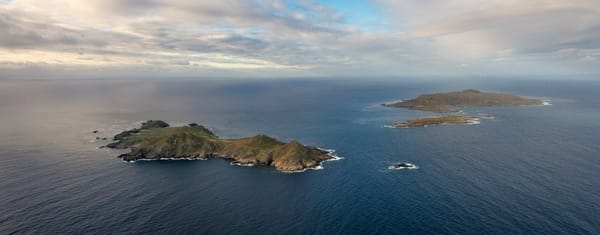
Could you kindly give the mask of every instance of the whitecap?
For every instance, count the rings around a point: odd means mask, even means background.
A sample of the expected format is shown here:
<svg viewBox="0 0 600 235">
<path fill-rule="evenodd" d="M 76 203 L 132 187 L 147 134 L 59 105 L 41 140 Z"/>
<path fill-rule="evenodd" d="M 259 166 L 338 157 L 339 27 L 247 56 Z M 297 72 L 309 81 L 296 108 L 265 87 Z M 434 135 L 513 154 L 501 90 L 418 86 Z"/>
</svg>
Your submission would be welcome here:
<svg viewBox="0 0 600 235">
<path fill-rule="evenodd" d="M 247 167 L 251 167 L 256 165 L 252 163 L 242 163 L 233 161 L 229 163 L 231 164 L 230 165 L 240 166 Z"/>
<path fill-rule="evenodd" d="M 280 170 L 281 172 L 288 173 L 299 173 L 304 172 L 307 170 L 322 170 L 324 169 L 323 164 L 325 162 L 332 161 L 336 161 L 344 159 L 344 158 L 339 156 L 335 154 L 335 150 L 333 149 L 329 149 L 317 148 L 320 150 L 327 152 L 327 155 L 333 158 L 329 159 L 328 159 L 321 162 L 316 166 L 307 168 L 301 170 L 291 171 Z"/>
<path fill-rule="evenodd" d="M 403 102 L 405 100 L 400 99 L 399 100 L 395 100 L 383 102 L 384 103 L 379 104 L 379 106 L 383 105 L 388 106 L 386 105 L 391 105 L 397 103 Z"/>
<path fill-rule="evenodd" d="M 319 150 L 326 151 L 328 156 L 332 157 L 332 159 L 325 160 L 324 162 L 331 161 L 335 161 L 344 159 L 345 158 L 338 156 L 339 155 L 335 154 L 336 150 L 332 149 L 326 149 L 318 148 Z"/>
<path fill-rule="evenodd" d="M 476 118 L 483 119 L 495 119 L 495 116 L 485 113 L 480 113 L 476 114 L 479 116 Z"/>
<path fill-rule="evenodd" d="M 475 118 L 467 120 L 466 124 L 469 125 L 474 125 L 479 124 L 481 123 L 479 118 Z"/>
<path fill-rule="evenodd" d="M 389 166 L 388 169 L 391 170 L 401 170 L 406 169 L 411 170 L 420 168 L 414 164 L 410 163 L 406 163 L 412 165 L 409 167 L 399 167 Z"/>
</svg>

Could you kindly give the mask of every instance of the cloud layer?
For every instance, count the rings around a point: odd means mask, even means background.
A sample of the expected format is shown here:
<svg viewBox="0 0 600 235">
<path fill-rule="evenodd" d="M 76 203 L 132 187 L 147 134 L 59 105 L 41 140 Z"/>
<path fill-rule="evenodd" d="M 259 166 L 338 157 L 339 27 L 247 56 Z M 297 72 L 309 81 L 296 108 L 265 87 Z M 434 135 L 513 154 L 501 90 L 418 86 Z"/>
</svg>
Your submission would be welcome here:
<svg viewBox="0 0 600 235">
<path fill-rule="evenodd" d="M 268 0 L 264 1 L 238 0 L 211 1 L 159 0 L 50 0 L 46 1 L 26 0 L 15 0 L 0 3 L 0 76 L 64 76 L 68 75 L 93 77 L 106 76 L 190 76 L 199 77 L 222 76 L 386 76 L 441 75 L 457 76 L 489 74 L 507 75 L 526 74 L 554 74 L 573 75 L 598 73 L 600 50 L 600 2 L 579 0 L 485 1 L 425 1 L 411 0 L 403 1 L 381 0 L 370 2 L 382 22 L 377 22 L 378 28 L 360 24 L 352 17 L 359 17 L 367 12 L 346 12 L 326 2 Z"/>
</svg>

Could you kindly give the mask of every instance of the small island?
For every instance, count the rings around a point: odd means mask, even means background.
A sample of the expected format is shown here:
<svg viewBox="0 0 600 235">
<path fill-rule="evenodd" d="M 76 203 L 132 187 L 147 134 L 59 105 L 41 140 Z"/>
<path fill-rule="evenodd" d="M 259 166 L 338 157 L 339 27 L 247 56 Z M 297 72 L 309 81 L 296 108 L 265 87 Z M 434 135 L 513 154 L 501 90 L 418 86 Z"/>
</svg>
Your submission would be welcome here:
<svg viewBox="0 0 600 235">
<path fill-rule="evenodd" d="M 529 105 L 544 105 L 543 100 L 524 98 L 507 94 L 482 92 L 474 89 L 468 89 L 466 90 L 453 92 L 429 94 L 421 95 L 413 99 L 382 105 L 387 107 L 406 108 L 414 110 L 434 112 L 444 114 L 441 116 L 419 118 L 393 124 L 392 127 L 398 128 L 413 127 L 426 127 L 431 125 L 450 124 L 474 124 L 478 123 L 479 118 L 487 119 L 494 118 L 490 115 L 479 116 L 459 115 L 445 115 L 448 113 L 454 113 L 460 111 L 449 107 L 482 106 L 506 106 Z"/>
<path fill-rule="evenodd" d="M 332 155 L 332 151 L 306 146 L 296 141 L 284 143 L 266 135 L 258 135 L 251 137 L 235 139 L 221 139 L 204 126 L 193 123 L 187 126 L 177 127 L 171 127 L 165 122 L 158 120 L 150 120 L 143 123 L 140 128 L 124 131 L 116 135 L 113 140 L 117 141 L 104 146 L 109 148 L 120 149 L 128 149 L 132 151 L 118 156 L 125 161 L 131 162 L 139 160 L 179 160 L 186 159 L 191 160 L 217 157 L 232 160 L 232 164 L 248 166 L 258 165 L 271 166 L 285 172 L 295 172 L 319 168 L 324 161 L 340 159 Z"/>
<path fill-rule="evenodd" d="M 395 128 L 418 127 L 425 127 L 434 125 L 449 124 L 476 124 L 479 118 L 472 116 L 468 116 L 450 115 L 448 116 L 444 116 L 424 117 L 406 121 L 402 122 L 394 123 L 393 126 Z"/>
</svg>

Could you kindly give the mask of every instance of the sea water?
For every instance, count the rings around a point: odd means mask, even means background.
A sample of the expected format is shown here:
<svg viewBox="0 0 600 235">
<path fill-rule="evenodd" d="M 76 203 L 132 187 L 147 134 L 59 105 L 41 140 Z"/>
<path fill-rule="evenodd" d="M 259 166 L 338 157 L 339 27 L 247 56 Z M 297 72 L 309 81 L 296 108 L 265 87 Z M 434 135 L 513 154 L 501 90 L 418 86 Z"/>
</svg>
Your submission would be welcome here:
<svg viewBox="0 0 600 235">
<path fill-rule="evenodd" d="M 179 233 L 326 234 L 469 233 L 475 234 L 490 233 L 501 234 L 600 233 L 600 92 L 600 83 L 588 81 L 514 81 L 478 82 L 484 79 L 458 83 L 394 79 L 374 81 L 352 79 L 194 80 L 172 79 L 99 79 L 91 80 L 0 80 L 0 234 L 23 233 L 52 234 Z M 223 159 L 200 161 L 152 161 L 125 163 L 118 159 L 119 151 L 98 148 L 108 142 L 95 137 L 110 138 L 120 131 L 133 128 L 149 118 L 180 124 L 195 122 L 206 126 L 222 137 L 241 137 L 264 133 L 285 141 L 295 140 L 324 149 L 333 149 L 342 160 L 323 163 L 323 169 L 294 173 L 284 173 L 268 167 L 238 167 Z M 493 115 L 494 119 L 481 119 L 477 125 L 443 125 L 424 128 L 383 128 L 391 123 L 433 114 L 425 112 L 381 107 L 387 101 L 413 98 L 419 94 L 469 88 L 548 99 L 551 106 L 477 107 L 460 108 L 467 114 L 483 113 Z M 397 161 L 416 164 L 417 169 L 389 170 L 389 166 Z"/>
</svg>

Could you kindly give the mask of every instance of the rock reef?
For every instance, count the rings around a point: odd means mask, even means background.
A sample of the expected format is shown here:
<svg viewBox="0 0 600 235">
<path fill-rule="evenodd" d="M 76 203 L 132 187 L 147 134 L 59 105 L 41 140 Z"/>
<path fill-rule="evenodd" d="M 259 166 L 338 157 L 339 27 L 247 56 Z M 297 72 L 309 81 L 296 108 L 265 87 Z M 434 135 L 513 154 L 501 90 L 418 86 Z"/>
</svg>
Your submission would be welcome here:
<svg viewBox="0 0 600 235">
<path fill-rule="evenodd" d="M 395 163 L 388 167 L 388 169 L 398 170 L 396 169 L 415 169 L 419 168 L 415 165 L 411 163 Z"/>
</svg>

